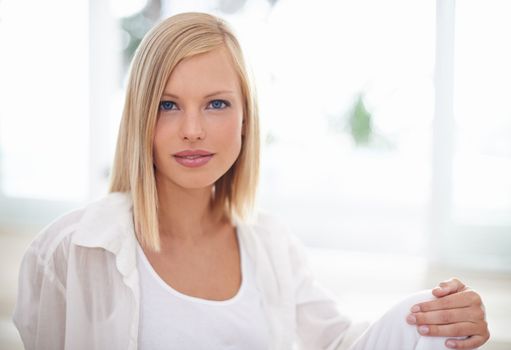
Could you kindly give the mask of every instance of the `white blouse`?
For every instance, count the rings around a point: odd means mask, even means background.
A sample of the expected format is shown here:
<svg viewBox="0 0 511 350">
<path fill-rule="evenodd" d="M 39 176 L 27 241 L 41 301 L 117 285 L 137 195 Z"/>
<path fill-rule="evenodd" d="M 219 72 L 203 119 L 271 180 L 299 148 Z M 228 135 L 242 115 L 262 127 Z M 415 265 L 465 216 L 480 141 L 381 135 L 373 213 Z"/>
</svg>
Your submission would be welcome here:
<svg viewBox="0 0 511 350">
<path fill-rule="evenodd" d="M 132 201 L 130 193 L 111 193 L 102 199 L 62 216 L 46 227 L 35 239 L 26 251 L 20 268 L 18 294 L 13 319 L 26 349 L 111 350 L 133 350 L 138 348 L 140 313 L 140 277 L 136 257 L 136 238 L 133 223 Z M 269 215 L 260 213 L 248 220 L 233 222 L 237 227 L 241 227 L 239 238 L 254 265 L 255 283 L 261 292 L 262 308 L 269 331 L 269 348 L 279 350 L 293 349 L 296 344 L 305 349 L 346 349 L 363 330 L 358 327 L 353 327 L 348 319 L 340 313 L 333 298 L 317 284 L 308 267 L 305 253 L 299 242 L 281 225 Z"/>
<path fill-rule="evenodd" d="M 138 342 L 138 350 L 260 350 L 269 348 L 269 332 L 262 309 L 262 303 L 259 291 L 255 283 L 252 263 L 246 254 L 240 240 L 238 238 L 240 252 L 241 272 L 241 284 L 237 294 L 228 300 L 218 301 L 208 300 L 183 294 L 173 288 L 162 279 L 153 268 L 139 244 L 137 244 L 137 263 L 140 279 L 140 316 Z"/>
</svg>

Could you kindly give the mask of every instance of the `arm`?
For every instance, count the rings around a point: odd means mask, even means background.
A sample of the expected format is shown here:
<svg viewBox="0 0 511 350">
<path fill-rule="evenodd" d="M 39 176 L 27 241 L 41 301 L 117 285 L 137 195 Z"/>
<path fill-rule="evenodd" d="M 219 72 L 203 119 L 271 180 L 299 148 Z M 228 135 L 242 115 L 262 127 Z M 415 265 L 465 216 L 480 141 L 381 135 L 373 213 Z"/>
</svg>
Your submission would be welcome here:
<svg viewBox="0 0 511 350">
<path fill-rule="evenodd" d="M 290 236 L 290 256 L 295 284 L 296 312 L 297 332 L 300 348 L 307 349 L 347 349 L 367 328 L 369 324 L 354 324 L 345 316 L 339 311 L 336 301 L 331 293 L 318 284 L 313 275 L 308 264 L 306 251 L 296 237 Z"/>
<path fill-rule="evenodd" d="M 450 339 L 446 341 L 446 346 L 450 348 L 461 349 L 473 349 L 482 345 L 488 340 L 490 336 L 487 323 L 485 319 L 485 311 L 480 295 L 465 285 L 457 279 L 452 279 L 445 282 L 441 282 L 438 287 L 434 288 L 432 294 L 439 299 L 431 301 L 417 304 L 412 307 L 411 313 L 407 318 L 408 323 L 417 325 L 419 331 L 422 335 L 433 336 L 464 337 L 468 337 L 465 339 Z"/>
<path fill-rule="evenodd" d="M 17 300 L 13 316 L 13 321 L 20 334 L 25 349 L 29 350 L 38 349 L 64 349 L 65 315 L 66 310 L 65 291 L 64 287 L 55 274 L 38 256 L 32 245 L 24 256 L 20 269 Z"/>
</svg>

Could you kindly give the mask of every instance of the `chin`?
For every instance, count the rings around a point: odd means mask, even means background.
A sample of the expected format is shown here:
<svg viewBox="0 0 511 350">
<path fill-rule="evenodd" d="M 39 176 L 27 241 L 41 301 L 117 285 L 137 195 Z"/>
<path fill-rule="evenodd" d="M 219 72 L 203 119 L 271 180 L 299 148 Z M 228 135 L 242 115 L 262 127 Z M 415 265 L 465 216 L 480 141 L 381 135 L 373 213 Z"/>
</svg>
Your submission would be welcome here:
<svg viewBox="0 0 511 350">
<path fill-rule="evenodd" d="M 190 176 L 185 176 L 185 178 L 177 179 L 173 182 L 179 186 L 183 188 L 190 189 L 202 189 L 212 187 L 218 179 L 220 177 L 204 176 L 192 176 L 188 175 Z"/>
<path fill-rule="evenodd" d="M 215 183 L 194 183 L 192 184 L 183 184 L 179 186 L 183 188 L 185 189 L 196 190 L 197 190 L 209 188 L 212 188 L 214 184 Z"/>
</svg>

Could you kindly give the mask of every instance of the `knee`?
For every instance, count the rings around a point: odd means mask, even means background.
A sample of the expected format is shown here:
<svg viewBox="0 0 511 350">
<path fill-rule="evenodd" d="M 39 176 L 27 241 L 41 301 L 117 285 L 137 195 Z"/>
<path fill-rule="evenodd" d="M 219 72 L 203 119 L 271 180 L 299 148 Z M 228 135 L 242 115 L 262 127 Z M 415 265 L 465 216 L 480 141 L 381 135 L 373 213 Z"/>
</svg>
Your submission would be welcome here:
<svg viewBox="0 0 511 350">
<path fill-rule="evenodd" d="M 379 349 L 383 348 L 392 349 L 413 349 L 417 350 L 444 349 L 439 338 L 432 342 L 428 340 L 424 341 L 424 337 L 419 334 L 416 327 L 408 324 L 406 318 L 414 304 L 430 300 L 434 298 L 430 290 L 425 290 L 408 296 L 393 306 L 379 319 L 375 322 L 370 327 L 357 343 L 354 349 Z"/>
<path fill-rule="evenodd" d="M 416 326 L 409 325 L 406 321 L 406 317 L 411 313 L 411 309 L 415 304 L 431 300 L 436 299 L 432 294 L 431 290 L 425 290 L 408 296 L 393 306 L 383 317 L 383 318 L 387 323 L 395 325 L 402 325 L 401 327 L 397 327 L 400 331 L 400 337 L 407 338 L 409 342 L 415 344 L 414 350 L 444 349 L 448 349 L 445 345 L 446 337 L 432 337 L 420 335 Z"/>
<path fill-rule="evenodd" d="M 425 290 L 412 294 L 406 297 L 393 306 L 387 313 L 393 316 L 398 317 L 404 321 L 411 311 L 411 309 L 415 304 L 435 299 L 435 298 L 430 290 Z"/>
<path fill-rule="evenodd" d="M 407 331 L 411 331 L 416 332 L 416 327 L 409 325 L 406 321 L 407 316 L 411 313 L 411 309 L 415 304 L 426 301 L 433 300 L 435 297 L 432 295 L 431 290 L 425 290 L 409 295 L 400 301 L 395 304 L 389 309 L 385 313 L 378 322 L 382 322 L 388 327 L 396 327 L 400 329 L 403 328 L 407 329 Z"/>
</svg>

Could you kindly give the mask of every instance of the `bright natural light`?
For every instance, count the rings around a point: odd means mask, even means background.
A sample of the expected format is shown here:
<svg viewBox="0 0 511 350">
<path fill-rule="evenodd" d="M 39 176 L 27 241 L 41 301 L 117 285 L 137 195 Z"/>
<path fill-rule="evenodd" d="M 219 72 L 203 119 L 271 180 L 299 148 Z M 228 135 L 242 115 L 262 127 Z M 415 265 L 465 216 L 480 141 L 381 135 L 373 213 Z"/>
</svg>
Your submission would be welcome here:
<svg viewBox="0 0 511 350">
<path fill-rule="evenodd" d="M 243 35 L 257 76 L 266 144 L 263 159 L 261 204 L 267 209 L 285 216 L 295 232 L 311 245 L 410 253 L 419 252 L 427 222 L 426 215 L 430 191 L 431 157 L 431 122 L 433 115 L 433 86 L 435 5 L 429 2 L 392 1 L 383 3 L 378 1 L 316 1 L 313 14 L 307 2 L 279 1 L 266 21 L 251 20 L 234 22 Z M 360 95 L 370 116 L 371 124 L 367 142 L 357 145 L 349 126 L 349 116 Z M 380 233 L 383 227 L 391 228 L 392 241 Z M 309 226 L 321 221 L 321 228 Z M 399 239 L 401 245 L 391 244 Z M 254 22 L 260 25 L 254 31 Z M 373 218 L 369 224 L 365 217 Z"/>
<path fill-rule="evenodd" d="M 2 51 L 0 55 L 0 94 L 2 98 L 0 105 L 0 143 L 1 189 L 5 196 L 64 200 L 81 199 L 88 195 L 88 141 L 89 89 L 88 82 L 89 70 L 88 41 L 88 5 L 86 1 L 67 1 L 61 0 L 37 1 L 3 0 L 1 4 L 0 39 Z"/>
<path fill-rule="evenodd" d="M 0 270 L 0 348 L 21 349 L 23 345 L 11 320 L 22 255 L 41 229 L 63 214 L 104 196 L 108 191 L 130 63 L 145 34 L 160 20 L 181 12 L 206 12 L 224 18 L 235 30 L 256 83 L 261 131 L 261 166 L 256 210 L 267 212 L 303 242 L 318 282 L 334 293 L 340 308 L 356 320 L 373 320 L 404 296 L 455 276 L 482 294 L 492 337 L 485 350 L 509 349 L 511 345 L 511 273 L 511 0 L 340 0 L 0 0 L 0 249 L 0 255 L 7 261 Z M 67 229 L 59 232 L 59 238 L 75 234 Z"/>
<path fill-rule="evenodd" d="M 98 2 L 95 10 L 94 41 L 90 42 L 89 4 L 85 0 L 70 4 L 62 0 L 46 2 L 6 0 L 2 2 L 0 73 L 0 93 L 5 97 L 0 105 L 0 156 L 2 193 L 9 197 L 41 198 L 47 200 L 83 200 L 106 189 L 123 97 L 120 75 L 125 74 L 130 57 L 144 33 L 158 17 L 191 10 L 209 11 L 226 18 L 238 32 L 256 80 L 260 102 L 263 148 L 259 205 L 265 210 L 275 212 L 309 245 L 359 251 L 412 254 L 423 254 L 429 237 L 433 163 L 432 157 L 433 139 L 436 8 L 434 2 L 395 0 L 316 1 L 312 11 L 309 2 L 288 0 L 227 2 L 205 1 L 177 1 L 161 3 L 161 8 L 151 5 L 151 18 L 139 14 L 153 2 L 139 0 Z M 510 152 L 511 111 L 506 102 L 511 91 L 510 48 L 508 41 L 510 9 L 506 1 L 493 0 L 483 5 L 476 1 L 459 2 L 456 7 L 455 86 L 454 100 L 456 124 L 452 187 L 453 213 L 458 223 L 494 224 L 510 223 L 511 195 L 511 159 Z M 90 43 L 96 49 L 94 57 L 89 50 Z"/>
<path fill-rule="evenodd" d="M 455 213 L 459 221 L 481 224 L 511 224 L 511 219 L 511 134 L 511 106 L 508 101 L 511 94 L 511 49 L 509 34 L 511 30 L 511 2 L 504 0 L 490 0 L 483 3 L 474 0 L 457 2 L 455 68 L 455 114 L 457 126 L 456 143 L 456 156 L 454 166 L 454 191 Z"/>
</svg>

